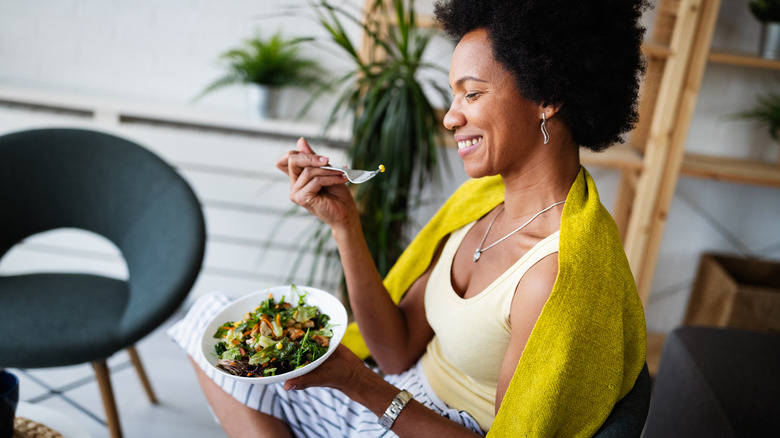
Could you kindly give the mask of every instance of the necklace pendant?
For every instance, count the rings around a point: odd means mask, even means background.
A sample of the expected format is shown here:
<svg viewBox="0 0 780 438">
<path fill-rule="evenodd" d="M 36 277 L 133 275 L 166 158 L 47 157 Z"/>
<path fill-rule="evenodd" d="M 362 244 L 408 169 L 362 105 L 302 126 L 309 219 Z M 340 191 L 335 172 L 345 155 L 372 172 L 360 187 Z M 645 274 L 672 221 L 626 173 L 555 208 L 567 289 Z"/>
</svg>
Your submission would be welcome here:
<svg viewBox="0 0 780 438">
<path fill-rule="evenodd" d="M 479 249 L 477 249 L 474 254 L 473 259 L 474 262 L 477 262 L 479 259 L 481 255 L 482 251 Z"/>
</svg>

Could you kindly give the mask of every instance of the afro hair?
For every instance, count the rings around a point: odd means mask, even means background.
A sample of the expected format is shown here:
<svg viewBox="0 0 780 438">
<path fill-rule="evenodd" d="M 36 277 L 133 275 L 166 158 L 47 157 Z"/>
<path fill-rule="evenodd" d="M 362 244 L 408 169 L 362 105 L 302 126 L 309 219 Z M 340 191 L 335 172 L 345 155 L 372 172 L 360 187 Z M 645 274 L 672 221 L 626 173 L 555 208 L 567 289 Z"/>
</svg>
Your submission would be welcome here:
<svg viewBox="0 0 780 438">
<path fill-rule="evenodd" d="M 622 135 L 633 129 L 638 119 L 637 104 L 640 80 L 644 72 L 644 60 L 640 49 L 645 30 L 640 23 L 641 14 L 648 5 L 646 0 L 439 0 L 435 7 L 436 17 L 447 34 L 457 42 L 466 34 L 476 29 L 486 29 L 491 41 L 495 57 L 516 79 L 517 88 L 524 97 L 538 104 L 560 106 L 558 116 L 569 129 L 575 142 L 596 151 L 600 151 L 617 142 L 623 142 Z"/>
</svg>

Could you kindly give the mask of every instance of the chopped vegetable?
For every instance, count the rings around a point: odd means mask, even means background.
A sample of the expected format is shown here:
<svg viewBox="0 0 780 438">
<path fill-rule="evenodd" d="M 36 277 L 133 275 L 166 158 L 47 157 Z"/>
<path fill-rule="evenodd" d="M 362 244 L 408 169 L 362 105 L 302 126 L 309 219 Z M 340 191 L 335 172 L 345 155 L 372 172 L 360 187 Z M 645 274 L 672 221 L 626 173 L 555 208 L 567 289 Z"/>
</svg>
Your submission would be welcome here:
<svg viewBox="0 0 780 438">
<path fill-rule="evenodd" d="M 306 305 L 305 294 L 299 294 L 297 307 L 284 301 L 284 296 L 278 303 L 271 294 L 253 311 L 246 313 L 242 321 L 226 322 L 219 327 L 214 335 L 219 341 L 215 346 L 215 353 L 218 358 L 218 367 L 234 375 L 262 377 L 285 373 L 306 365 L 321 357 L 327 350 L 333 335 L 328 315 L 322 314 L 317 307 Z M 293 284 L 293 291 L 298 292 Z M 271 362 L 274 366 L 268 367 Z"/>
</svg>

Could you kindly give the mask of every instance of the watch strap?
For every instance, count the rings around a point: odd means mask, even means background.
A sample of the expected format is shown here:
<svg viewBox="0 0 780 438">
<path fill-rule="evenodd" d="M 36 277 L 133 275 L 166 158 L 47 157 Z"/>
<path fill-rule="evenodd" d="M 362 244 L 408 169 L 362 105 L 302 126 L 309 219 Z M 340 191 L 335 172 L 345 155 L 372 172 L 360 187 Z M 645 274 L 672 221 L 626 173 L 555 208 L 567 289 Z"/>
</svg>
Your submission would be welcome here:
<svg viewBox="0 0 780 438">
<path fill-rule="evenodd" d="M 379 420 L 380 425 L 387 430 L 391 429 L 395 421 L 411 399 L 414 398 L 412 394 L 405 390 L 401 390 L 395 397 L 384 413 L 384 414 Z"/>
</svg>

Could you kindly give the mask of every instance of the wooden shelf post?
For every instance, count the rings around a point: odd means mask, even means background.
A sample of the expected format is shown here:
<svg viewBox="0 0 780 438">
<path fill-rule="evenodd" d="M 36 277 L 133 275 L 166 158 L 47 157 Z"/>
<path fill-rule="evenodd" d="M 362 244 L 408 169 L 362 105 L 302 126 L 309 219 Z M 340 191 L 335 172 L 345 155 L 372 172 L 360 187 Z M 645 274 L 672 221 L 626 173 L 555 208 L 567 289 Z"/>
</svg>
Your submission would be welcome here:
<svg viewBox="0 0 780 438">
<path fill-rule="evenodd" d="M 645 304 L 649 295 L 649 284 L 645 276 L 652 278 L 652 272 L 646 272 L 648 248 L 656 244 L 651 238 L 655 237 L 654 230 L 659 196 L 665 175 L 664 169 L 668 161 L 678 123 L 681 92 L 686 81 L 689 62 L 697 33 L 699 18 L 703 0 L 681 0 L 671 40 L 669 57 L 667 58 L 659 88 L 644 154 L 644 168 L 639 178 L 624 241 L 627 256 L 639 288 L 640 297 Z"/>
<path fill-rule="evenodd" d="M 639 271 L 641 274 L 637 281 L 640 294 L 646 299 L 649 295 L 671 203 L 673 199 L 685 152 L 685 145 L 706 66 L 721 0 L 707 0 L 701 4 L 697 19 L 696 32 L 693 38 L 693 45 L 684 85 L 681 91 L 681 96 L 675 122 L 669 143 L 665 161 L 659 168 L 658 194 L 648 221 L 650 226 Z"/>
</svg>

